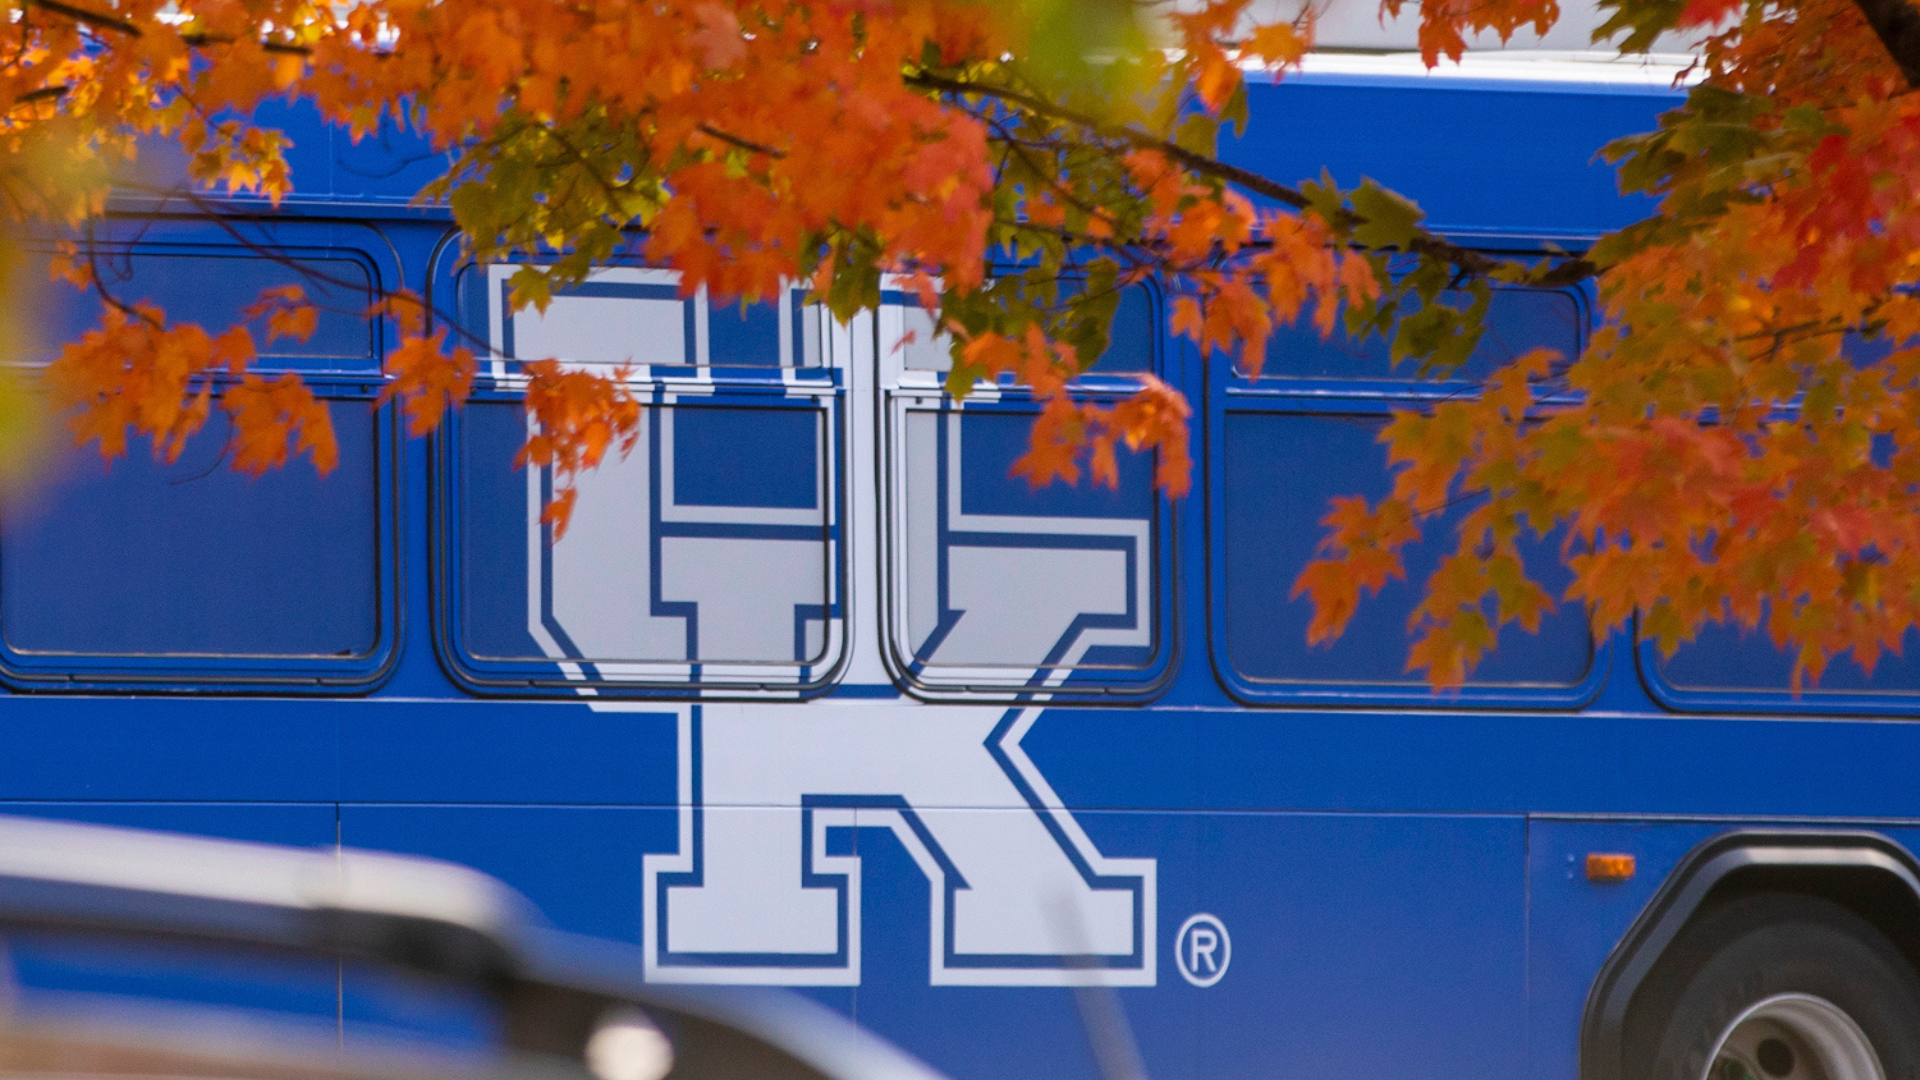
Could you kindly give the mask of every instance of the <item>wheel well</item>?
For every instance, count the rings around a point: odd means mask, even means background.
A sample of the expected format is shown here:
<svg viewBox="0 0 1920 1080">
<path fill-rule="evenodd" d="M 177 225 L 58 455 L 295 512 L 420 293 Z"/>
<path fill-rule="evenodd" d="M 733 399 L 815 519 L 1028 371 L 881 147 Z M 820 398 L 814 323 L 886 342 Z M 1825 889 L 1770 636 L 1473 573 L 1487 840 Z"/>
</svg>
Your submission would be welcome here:
<svg viewBox="0 0 1920 1080">
<path fill-rule="evenodd" d="M 1826 900 L 1851 912 L 1884 934 L 1913 970 L 1920 974 L 1920 864 L 1904 847 L 1878 833 L 1847 831 L 1742 831 L 1723 833 L 1700 844 L 1681 861 L 1616 946 L 1595 980 L 1582 1023 L 1581 1080 L 1630 1080 L 1641 1072 L 1628 1057 L 1632 1047 L 1644 1044 L 1645 1026 L 1664 1012 L 1702 959 L 1671 948 L 1687 928 L 1732 901 L 1758 894 L 1797 894 Z"/>
<path fill-rule="evenodd" d="M 1920 973 L 1920 898 L 1896 875 L 1880 868 L 1842 865 L 1838 866 L 1753 866 L 1734 871 L 1717 883 L 1685 924 L 1689 926 L 1714 908 L 1736 899 L 1760 893 L 1798 894 L 1824 899 L 1850 911 L 1878 929 L 1906 959 L 1910 967 Z"/>
<path fill-rule="evenodd" d="M 1920 972 L 1920 899 L 1899 876 L 1875 867 L 1843 865 L 1755 865 L 1732 871 L 1715 883 L 1685 919 L 1631 995 L 1623 1027 L 1622 1076 L 1645 1075 L 1650 1062 L 1641 1058 L 1651 1051 L 1652 1036 L 1697 968 L 1711 958 L 1671 947 L 1685 938 L 1688 930 L 1731 902 L 1759 895 L 1795 895 L 1822 899 L 1849 911 L 1885 935 L 1915 972 Z"/>
</svg>

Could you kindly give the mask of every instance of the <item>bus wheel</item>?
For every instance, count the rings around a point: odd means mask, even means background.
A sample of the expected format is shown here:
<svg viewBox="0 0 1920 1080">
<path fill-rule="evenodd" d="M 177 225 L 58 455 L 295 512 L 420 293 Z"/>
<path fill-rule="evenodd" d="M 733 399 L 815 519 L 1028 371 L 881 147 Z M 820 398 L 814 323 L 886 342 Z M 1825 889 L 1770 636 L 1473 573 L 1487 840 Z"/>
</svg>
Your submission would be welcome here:
<svg viewBox="0 0 1920 1080">
<path fill-rule="evenodd" d="M 1642 1016 L 1635 1025 L 1649 1040 L 1651 1080 L 1920 1080 L 1920 980 L 1898 949 L 1876 928 L 1838 904 L 1808 896 L 1764 893 L 1737 899 L 1713 910 L 1682 931 L 1660 963 L 1665 981 L 1650 1001 L 1666 1018 Z"/>
</svg>

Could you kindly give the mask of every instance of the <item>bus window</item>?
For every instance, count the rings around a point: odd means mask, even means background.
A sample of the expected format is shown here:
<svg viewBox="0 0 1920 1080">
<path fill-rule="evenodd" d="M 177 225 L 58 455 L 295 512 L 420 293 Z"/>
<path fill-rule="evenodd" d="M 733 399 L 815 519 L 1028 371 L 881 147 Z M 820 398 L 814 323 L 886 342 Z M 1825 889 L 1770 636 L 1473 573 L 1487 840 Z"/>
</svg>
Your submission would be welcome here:
<svg viewBox="0 0 1920 1080">
<path fill-rule="evenodd" d="M 1482 380 L 1496 368 L 1535 348 L 1548 347 L 1569 358 L 1580 351 L 1587 316 L 1577 295 L 1568 291 L 1505 288 L 1495 290 L 1485 318 L 1483 335 L 1470 359 L 1446 378 L 1464 380 Z M 1389 339 L 1374 335 L 1358 341 L 1340 332 L 1324 339 L 1306 318 L 1276 332 L 1268 345 L 1262 378 L 1303 379 L 1404 380 L 1414 378 L 1414 364 L 1392 365 Z M 1442 299 L 1450 305 L 1462 306 L 1468 302 L 1464 294 L 1449 294 Z"/>
<path fill-rule="evenodd" d="M 93 675 L 108 681 L 129 679 L 366 673 L 389 642 L 391 564 L 384 554 L 379 420 L 366 400 L 342 400 L 330 406 L 340 451 L 339 468 L 323 479 L 303 460 L 254 478 L 234 472 L 223 458 L 230 429 L 219 408 L 178 463 L 160 464 L 141 444 L 108 466 L 92 447 L 66 450 L 48 487 L 7 504 L 0 530 L 0 632 L 8 668 L 22 678 Z"/>
<path fill-rule="evenodd" d="M 910 676 L 930 685 L 1012 686 L 1144 679 L 1162 655 L 1156 589 L 1156 504 L 1150 456 L 1121 451 L 1119 487 L 1057 483 L 1036 489 L 1011 469 L 1027 448 L 1033 415 L 1029 410 L 905 409 L 899 419 L 899 513 L 896 544 L 894 652 Z"/>
<path fill-rule="evenodd" d="M 612 266 L 597 271 L 585 282 L 556 292 L 544 311 L 529 307 L 511 312 L 510 281 L 516 266 L 499 264 L 467 270 L 462 277 L 466 318 L 506 358 L 528 360 L 554 358 L 570 364 L 653 367 L 821 368 L 823 323 L 819 306 L 805 304 L 805 288 L 791 288 L 772 301 L 719 303 L 701 294 L 683 297 L 677 272 Z"/>
<path fill-rule="evenodd" d="M 453 511 L 457 661 L 477 679 L 702 685 L 735 677 L 804 683 L 827 657 L 834 576 L 826 410 L 810 403 L 739 406 L 706 403 L 646 409 L 638 444 L 629 456 L 583 475 L 568 531 L 557 541 L 539 515 L 551 491 L 551 476 L 512 466 L 528 429 L 518 401 L 496 399 L 469 404 L 457 423 L 457 501 Z"/>
<path fill-rule="evenodd" d="M 1793 684 L 1794 655 L 1774 644 L 1763 615 L 1759 625 L 1750 629 L 1727 624 L 1704 627 L 1695 638 L 1665 657 L 1651 642 L 1642 642 L 1642 668 L 1653 694 L 1670 705 L 1686 708 L 1785 708 L 1792 711 L 1843 712 L 1871 708 L 1876 698 L 1902 713 L 1911 711 L 1915 695 L 1920 695 L 1920 631 L 1908 630 L 1898 651 L 1883 652 L 1869 674 L 1850 653 L 1831 658 L 1817 682 L 1805 679 L 1796 694 Z M 1849 334 L 1842 344 L 1843 353 L 1858 364 L 1874 363 L 1891 354 L 1892 346 L 1884 339 L 1865 339 Z M 1887 468 L 1895 448 L 1895 441 L 1885 434 L 1874 436 L 1870 446 L 1875 464 Z"/>
<path fill-rule="evenodd" d="M 212 255 L 186 246 L 154 245 L 100 251 L 94 260 L 106 289 L 123 304 L 148 301 L 162 308 L 171 323 L 196 323 L 214 335 L 242 322 L 242 313 L 258 301 L 263 290 L 298 285 L 319 314 L 315 331 L 305 342 L 284 338 L 267 342 L 264 318 L 249 324 L 260 352 L 254 367 L 306 371 L 376 371 L 379 366 L 373 323 L 366 315 L 373 289 L 369 268 L 358 259 L 301 253 L 297 268 L 261 254 L 229 252 Z M 102 305 L 95 296 L 60 285 L 47 287 L 46 319 L 41 329 L 42 340 L 51 343 L 73 341 L 100 323 Z"/>
<path fill-rule="evenodd" d="M 1920 631 L 1908 631 L 1901 652 L 1882 654 L 1870 675 L 1849 655 L 1833 658 L 1817 682 L 1806 682 L 1796 697 L 1792 685 L 1793 655 L 1775 645 L 1763 623 L 1753 630 L 1724 625 L 1706 627 L 1694 641 L 1680 646 L 1671 657 L 1664 657 L 1649 643 L 1645 647 L 1655 691 L 1673 699 L 1675 704 L 1691 704 L 1702 696 L 1746 699 L 1755 704 L 1788 704 L 1798 708 L 1845 711 L 1863 699 L 1878 697 L 1904 698 L 1910 710 L 1912 697 L 1920 693 Z"/>
<path fill-rule="evenodd" d="M 1306 597 L 1291 597 L 1294 578 L 1316 553 L 1330 499 L 1353 494 L 1375 499 L 1389 491 L 1391 481 L 1384 448 L 1376 441 L 1384 416 L 1298 413 L 1229 412 L 1225 415 L 1222 568 L 1219 578 L 1225 663 L 1235 678 L 1252 687 L 1292 684 L 1349 684 L 1422 686 L 1420 675 L 1405 672 L 1409 643 L 1408 618 L 1440 557 L 1453 549 L 1461 507 L 1428 525 L 1425 539 L 1405 550 L 1406 577 L 1363 601 L 1343 635 L 1329 646 L 1308 647 L 1305 632 L 1313 610 Z M 1499 635 L 1498 645 L 1472 674 L 1473 685 L 1571 687 L 1587 677 L 1593 652 L 1583 609 L 1565 604 L 1546 617 L 1537 635 L 1510 625 Z M 1525 552 L 1529 572 L 1556 597 L 1568 577 L 1556 558 L 1557 543 L 1532 543 Z"/>
<path fill-rule="evenodd" d="M 938 329 L 932 313 L 921 307 L 915 297 L 903 291 L 889 289 L 882 292 L 882 356 L 898 355 L 900 367 L 909 372 L 944 373 L 952 369 L 951 337 Z M 1125 375 L 1153 371 L 1157 330 L 1155 314 L 1159 296 L 1146 285 L 1127 286 L 1121 293 L 1109 337 L 1109 345 L 1087 372 L 1099 375 Z"/>
</svg>

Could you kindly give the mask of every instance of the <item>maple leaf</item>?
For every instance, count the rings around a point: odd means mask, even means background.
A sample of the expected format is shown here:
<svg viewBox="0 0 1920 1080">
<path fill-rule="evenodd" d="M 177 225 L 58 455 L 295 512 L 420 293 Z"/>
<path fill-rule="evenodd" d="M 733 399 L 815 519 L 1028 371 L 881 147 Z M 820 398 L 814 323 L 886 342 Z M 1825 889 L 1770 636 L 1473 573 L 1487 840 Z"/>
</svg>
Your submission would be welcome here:
<svg viewBox="0 0 1920 1080">
<path fill-rule="evenodd" d="M 697 52 L 706 68 L 727 69 L 745 58 L 747 51 L 738 18 L 724 5 L 713 0 L 694 5 L 692 12 L 698 28 L 687 35 L 687 41 Z"/>
<path fill-rule="evenodd" d="M 446 348 L 447 331 L 443 328 L 426 337 L 406 337 L 385 359 L 385 369 L 388 379 L 378 399 L 381 404 L 398 399 L 408 420 L 409 433 L 417 437 L 435 430 L 448 409 L 464 402 L 471 391 L 477 366 L 473 353 L 464 347 Z"/>
<path fill-rule="evenodd" d="M 554 476 L 553 494 L 541 515 L 556 541 L 565 535 L 576 500 L 575 480 L 580 472 L 597 467 L 610 449 L 624 459 L 640 436 L 643 408 L 628 383 L 631 371 L 623 368 L 608 374 L 568 369 L 551 359 L 523 363 L 528 380 L 524 407 L 536 430 L 515 458 L 515 467 L 549 468 Z"/>
<path fill-rule="evenodd" d="M 1258 57 L 1270 66 L 1298 64 L 1310 46 L 1310 38 L 1288 23 L 1275 23 L 1257 27 L 1247 38 L 1243 46 L 1246 51 Z"/>
<path fill-rule="evenodd" d="M 227 389 L 222 402 L 232 421 L 230 448 L 234 469 L 256 476 L 285 465 L 291 453 L 308 455 L 317 471 L 324 477 L 337 467 L 339 454 L 329 410 L 295 374 L 285 373 L 269 383 L 255 375 L 246 375 L 240 384 Z"/>
<path fill-rule="evenodd" d="M 282 337 L 302 342 L 307 341 L 317 329 L 319 310 L 306 299 L 304 288 L 298 285 L 287 285 L 264 290 L 257 301 L 242 312 L 242 319 L 249 322 L 265 318 L 267 325 L 266 340 L 269 344 Z"/>
</svg>

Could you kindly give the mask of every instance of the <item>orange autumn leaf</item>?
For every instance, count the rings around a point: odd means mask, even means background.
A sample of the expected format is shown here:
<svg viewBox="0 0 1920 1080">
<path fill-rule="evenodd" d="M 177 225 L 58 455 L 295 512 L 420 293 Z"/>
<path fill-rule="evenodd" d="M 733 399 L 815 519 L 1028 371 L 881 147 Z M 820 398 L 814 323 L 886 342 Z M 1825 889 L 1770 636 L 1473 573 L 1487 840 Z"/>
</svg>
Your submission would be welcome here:
<svg viewBox="0 0 1920 1080">
<path fill-rule="evenodd" d="M 626 382 L 631 372 L 621 368 L 610 375 L 567 369 L 554 360 L 538 360 L 523 365 L 529 379 L 524 406 L 535 430 L 515 459 L 515 466 L 552 469 L 555 495 L 543 512 L 543 521 L 549 525 L 556 540 L 565 534 L 576 499 L 575 481 L 580 473 L 598 466 L 610 450 L 623 459 L 633 448 L 641 432 L 642 404 Z"/>
<path fill-rule="evenodd" d="M 241 353 L 230 340 L 216 357 L 214 339 L 196 325 L 167 327 L 159 310 L 143 303 L 128 313 L 112 307 L 104 315 L 102 325 L 64 348 L 58 361 L 45 370 L 43 381 L 54 413 L 64 415 L 77 444 L 97 443 L 100 454 L 109 461 L 126 453 L 130 435 L 152 438 L 155 456 L 168 463 L 177 459 L 187 440 L 204 426 L 209 414 L 213 372 Z"/>
<path fill-rule="evenodd" d="M 285 373 L 270 382 L 252 374 L 245 376 L 240 384 L 226 389 L 222 403 L 232 421 L 230 448 L 234 469 L 256 477 L 286 464 L 291 454 L 306 454 L 323 477 L 338 466 L 339 452 L 329 410 L 296 375 Z"/>
<path fill-rule="evenodd" d="M 463 404 L 472 389 L 477 363 L 472 351 L 464 347 L 446 348 L 447 332 L 443 327 L 427 337 L 409 336 L 387 355 L 384 366 L 388 379 L 379 396 L 379 403 L 398 400 L 407 419 L 410 434 L 419 437 L 436 429 L 449 409 Z"/>
<path fill-rule="evenodd" d="M 270 344 L 283 337 L 299 342 L 304 342 L 311 338 L 318 326 L 319 309 L 306 299 L 304 287 L 297 285 L 288 285 L 265 290 L 258 301 L 243 311 L 242 318 L 248 322 L 264 318 L 267 323 L 266 343 Z"/>
<path fill-rule="evenodd" d="M 747 50 L 741 35 L 741 25 L 734 13 L 726 5 L 710 0 L 696 5 L 693 10 L 697 28 L 687 39 L 696 50 L 707 68 L 721 69 L 730 67 L 745 57 Z"/>
</svg>

